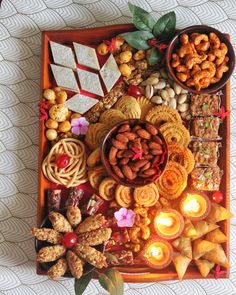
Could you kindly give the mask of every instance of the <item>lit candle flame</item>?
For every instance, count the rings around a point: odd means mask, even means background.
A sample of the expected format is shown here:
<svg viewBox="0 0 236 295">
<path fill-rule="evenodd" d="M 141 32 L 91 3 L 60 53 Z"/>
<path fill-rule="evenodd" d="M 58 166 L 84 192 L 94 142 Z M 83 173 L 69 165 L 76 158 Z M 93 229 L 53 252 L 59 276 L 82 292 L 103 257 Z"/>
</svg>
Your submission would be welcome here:
<svg viewBox="0 0 236 295">
<path fill-rule="evenodd" d="M 200 208 L 199 202 L 195 199 L 191 199 L 190 201 L 185 203 L 183 207 L 184 211 L 192 212 L 197 213 L 199 212 Z"/>
<path fill-rule="evenodd" d="M 174 222 L 174 219 L 171 217 L 167 217 L 169 216 L 164 217 L 158 216 L 156 219 L 156 223 L 159 224 L 169 227 L 173 226 Z"/>
<path fill-rule="evenodd" d="M 153 257 L 157 260 L 161 260 L 163 257 L 163 252 L 161 248 L 160 247 L 152 246 L 150 249 L 149 254 L 148 252 L 148 257 Z"/>
</svg>

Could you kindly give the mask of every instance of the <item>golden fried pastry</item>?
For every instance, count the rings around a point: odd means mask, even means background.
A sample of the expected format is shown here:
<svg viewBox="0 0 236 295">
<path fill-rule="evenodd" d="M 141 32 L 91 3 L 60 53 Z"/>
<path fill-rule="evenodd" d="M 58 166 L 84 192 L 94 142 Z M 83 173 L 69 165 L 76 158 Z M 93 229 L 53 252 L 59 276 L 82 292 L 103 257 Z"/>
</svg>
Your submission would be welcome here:
<svg viewBox="0 0 236 295">
<path fill-rule="evenodd" d="M 187 237 L 183 236 L 180 236 L 180 237 L 173 241 L 172 244 L 182 255 L 187 257 L 191 259 L 192 259 L 192 252 L 191 239 Z"/>
<path fill-rule="evenodd" d="M 137 101 L 134 97 L 126 95 L 120 98 L 115 105 L 115 109 L 117 109 L 121 111 L 128 119 L 139 119 L 141 115 L 141 109 Z"/>
<path fill-rule="evenodd" d="M 93 231 L 100 228 L 100 227 L 104 225 L 106 221 L 105 217 L 101 214 L 97 214 L 86 218 L 83 222 L 79 224 L 77 228 L 75 230 L 76 233 L 81 233 Z"/>
<path fill-rule="evenodd" d="M 133 202 L 133 189 L 129 187 L 124 186 L 120 184 L 118 185 L 117 186 L 115 192 L 115 198 L 118 205 L 122 207 L 129 208 Z"/>
<path fill-rule="evenodd" d="M 141 109 L 141 115 L 140 119 L 144 120 L 149 111 L 154 107 L 154 105 L 150 100 L 143 96 L 137 98 L 137 101 Z"/>
<path fill-rule="evenodd" d="M 99 194 L 104 200 L 109 201 L 113 199 L 114 199 L 115 195 L 115 190 L 117 185 L 116 181 L 112 178 L 110 177 L 106 177 L 108 178 L 103 179 L 99 186 Z"/>
<path fill-rule="evenodd" d="M 228 241 L 228 237 L 218 228 L 212 231 L 207 234 L 205 239 L 213 243 L 221 244 L 222 243 L 226 243 L 224 242 Z"/>
<path fill-rule="evenodd" d="M 134 199 L 136 203 L 142 206 L 149 207 L 154 206 L 158 200 L 159 199 L 159 195 L 158 190 L 155 184 L 153 183 L 140 187 L 134 189 Z"/>
<path fill-rule="evenodd" d="M 187 237 L 190 237 L 191 238 L 197 235 L 197 232 L 191 221 L 192 220 L 187 219 L 186 218 L 185 223 L 183 234 Z"/>
<path fill-rule="evenodd" d="M 99 186 L 103 179 L 107 176 L 107 172 L 103 166 L 99 166 L 94 168 L 88 172 L 88 177 L 90 184 L 93 188 L 98 190 L 99 188 Z"/>
<path fill-rule="evenodd" d="M 87 245 L 94 246 L 99 245 L 110 239 L 112 231 L 110 228 L 101 228 L 91 231 L 82 233 L 78 235 L 78 243 Z"/>
<path fill-rule="evenodd" d="M 50 108 L 49 113 L 50 118 L 56 121 L 57 122 L 61 122 L 65 121 L 69 112 L 68 108 L 67 108 L 62 104 L 56 104 L 54 105 Z"/>
<path fill-rule="evenodd" d="M 214 230 L 219 227 L 219 225 L 202 220 L 203 221 L 193 222 L 194 227 L 196 231 L 196 235 L 193 238 L 193 240 L 200 238 L 206 234 Z"/>
<path fill-rule="evenodd" d="M 93 151 L 92 152 L 88 157 L 87 159 L 87 163 L 88 167 L 92 168 L 96 166 L 97 164 L 101 162 L 101 158 L 100 154 L 101 150 L 99 146 L 98 148 L 97 148 Z"/>
<path fill-rule="evenodd" d="M 102 113 L 100 117 L 99 122 L 107 125 L 111 127 L 122 121 L 127 119 L 126 115 L 121 111 L 117 109 L 108 109 Z"/>
<path fill-rule="evenodd" d="M 223 249 L 221 245 L 220 244 L 216 244 L 216 247 L 212 250 L 206 253 L 203 257 L 204 259 L 209 260 L 209 261 L 224 267 L 227 268 L 231 267 L 230 266 L 229 262 Z"/>
<path fill-rule="evenodd" d="M 208 216 L 207 217 L 207 221 L 210 222 L 215 223 L 232 218 L 233 216 L 233 214 L 228 210 L 222 206 L 218 204 L 214 203 L 212 203 L 211 210 Z"/>
<path fill-rule="evenodd" d="M 51 266 L 47 272 L 48 277 L 53 280 L 57 280 L 67 272 L 68 266 L 67 262 L 65 258 L 60 258 L 52 267 Z"/>
<path fill-rule="evenodd" d="M 161 177 L 157 179 L 156 183 L 157 187 L 158 190 L 161 195 L 168 199 L 174 199 L 178 198 L 186 187 L 187 185 L 187 179 L 188 177 L 187 172 L 185 168 L 179 164 L 173 161 L 169 161 L 164 172 L 161 176 Z"/>
<path fill-rule="evenodd" d="M 170 122 L 172 123 L 167 123 L 163 124 L 160 128 L 160 131 L 165 138 L 168 144 L 178 144 L 187 147 L 190 141 L 190 136 L 189 132 L 184 126 L 182 123 L 174 123 Z"/>
<path fill-rule="evenodd" d="M 53 228 L 57 231 L 63 233 L 70 232 L 74 231 L 73 230 L 70 224 L 66 218 L 60 213 L 51 211 L 49 214 L 49 219 L 52 224 Z"/>
<path fill-rule="evenodd" d="M 169 160 L 174 161 L 182 165 L 186 170 L 188 174 L 193 170 L 195 163 L 194 157 L 191 151 L 186 147 L 182 146 L 178 144 L 171 144 L 168 146 L 169 154 Z"/>
<path fill-rule="evenodd" d="M 82 218 L 80 209 L 77 207 L 72 206 L 68 206 L 66 214 L 68 220 L 72 227 L 76 227 L 81 222 Z"/>
<path fill-rule="evenodd" d="M 83 262 L 80 257 L 78 257 L 75 253 L 70 250 L 69 250 L 66 255 L 66 257 L 71 273 L 74 277 L 78 279 L 82 276 L 83 272 Z"/>
<path fill-rule="evenodd" d="M 207 276 L 210 272 L 212 268 L 213 268 L 215 264 L 211 262 L 210 262 L 207 260 L 196 260 L 195 263 L 197 266 L 199 270 L 199 271 L 203 277 L 207 277 Z"/>
<path fill-rule="evenodd" d="M 200 239 L 193 241 L 193 258 L 196 260 L 200 258 L 208 252 L 212 250 L 216 247 L 216 244 L 213 243 L 205 240 Z"/>
<path fill-rule="evenodd" d="M 97 148 L 101 145 L 103 139 L 109 130 L 110 127 L 105 124 L 101 123 L 96 123 L 94 124 L 90 124 L 87 132 L 85 137 L 85 141 L 88 146 L 91 150 L 95 150 Z"/>
<path fill-rule="evenodd" d="M 66 249 L 64 246 L 60 245 L 56 245 L 52 246 L 47 246 L 40 249 L 37 255 L 37 256 L 36 260 L 41 263 L 46 262 L 51 262 L 56 260 L 60 258 L 65 255 L 66 251 Z"/>
<path fill-rule="evenodd" d="M 38 240 L 45 241 L 46 241 L 52 244 L 56 244 L 60 243 L 62 236 L 63 235 L 53 229 L 47 228 L 35 228 L 35 227 L 31 229 L 31 234 L 35 236 Z"/>
<path fill-rule="evenodd" d="M 84 245 L 76 244 L 76 245 L 73 250 L 75 253 L 90 264 L 94 266 L 99 269 L 104 268 L 102 267 L 107 267 L 106 258 L 102 253 L 93 248 L 88 245 Z"/>
<path fill-rule="evenodd" d="M 191 261 L 191 259 L 178 253 L 176 253 L 173 258 L 173 262 L 177 273 L 178 275 L 179 280 L 182 280 Z"/>
</svg>

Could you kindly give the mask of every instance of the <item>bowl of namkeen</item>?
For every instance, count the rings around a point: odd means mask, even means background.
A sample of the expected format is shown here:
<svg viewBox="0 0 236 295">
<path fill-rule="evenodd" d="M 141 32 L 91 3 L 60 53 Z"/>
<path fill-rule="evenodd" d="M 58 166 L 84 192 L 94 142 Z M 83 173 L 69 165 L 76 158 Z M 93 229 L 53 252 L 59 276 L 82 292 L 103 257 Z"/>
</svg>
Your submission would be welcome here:
<svg viewBox="0 0 236 295">
<path fill-rule="evenodd" d="M 164 170 L 168 160 L 168 147 L 165 139 L 159 130 L 151 123 L 137 119 L 132 119 L 130 120 L 122 121 L 115 125 L 108 133 L 104 139 L 102 146 L 102 152 L 101 157 L 104 165 L 107 171 L 118 183 L 132 187 L 136 187 L 146 185 L 152 183 L 161 175 Z"/>
<path fill-rule="evenodd" d="M 190 92 L 199 93 L 206 93 L 215 92 L 224 86 L 231 75 L 233 71 L 235 63 L 235 56 L 233 48 L 227 36 L 215 29 L 204 25 L 198 25 L 189 27 L 178 32 L 171 41 L 168 48 L 166 61 L 169 72 L 175 81 L 177 83 L 183 88 Z"/>
</svg>

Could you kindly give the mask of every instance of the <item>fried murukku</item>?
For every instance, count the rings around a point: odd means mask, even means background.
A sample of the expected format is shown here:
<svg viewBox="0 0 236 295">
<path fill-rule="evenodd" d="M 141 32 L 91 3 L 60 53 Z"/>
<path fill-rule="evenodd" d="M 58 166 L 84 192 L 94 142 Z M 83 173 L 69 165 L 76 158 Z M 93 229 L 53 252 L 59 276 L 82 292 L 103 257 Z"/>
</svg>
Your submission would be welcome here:
<svg viewBox="0 0 236 295">
<path fill-rule="evenodd" d="M 108 178 L 103 179 L 99 186 L 99 194 L 104 200 L 109 201 L 113 199 L 114 199 L 115 195 L 115 189 L 117 185 L 116 181 L 112 178 L 110 177 L 106 177 Z"/>
<path fill-rule="evenodd" d="M 165 138 L 168 144 L 178 144 L 187 147 L 190 141 L 190 134 L 188 130 L 186 129 L 182 123 L 166 123 L 160 127 L 160 131 Z"/>
<path fill-rule="evenodd" d="M 120 184 L 118 185 L 117 186 L 115 192 L 115 198 L 117 203 L 122 207 L 128 208 L 132 205 L 133 201 L 133 189 L 130 187 L 124 186 Z"/>
<path fill-rule="evenodd" d="M 94 124 L 90 124 L 87 132 L 85 137 L 85 141 L 88 146 L 91 150 L 95 150 L 98 146 L 99 147 L 102 141 L 106 134 L 109 130 L 109 126 L 105 125 L 107 124 L 100 123 L 96 123 Z"/>
<path fill-rule="evenodd" d="M 188 174 L 193 170 L 195 163 L 194 157 L 191 151 L 186 147 L 184 147 L 178 144 L 171 144 L 168 146 L 169 154 L 169 160 L 174 161 L 182 165 L 186 170 Z"/>
<path fill-rule="evenodd" d="M 153 183 L 146 185 L 141 187 L 135 188 L 134 193 L 134 199 L 136 203 L 142 206 L 149 207 L 154 206 L 158 200 L 159 199 L 159 195 L 158 190 L 155 184 Z"/>
<path fill-rule="evenodd" d="M 137 101 L 141 109 L 141 115 L 140 119 L 144 120 L 149 111 L 154 107 L 154 105 L 150 100 L 143 96 L 137 98 Z"/>
<path fill-rule="evenodd" d="M 122 96 L 115 105 L 115 109 L 117 109 L 121 111 L 128 119 L 139 119 L 141 115 L 141 109 L 137 101 L 134 97 L 126 95 L 124 96 Z"/>
<path fill-rule="evenodd" d="M 102 113 L 100 117 L 99 122 L 105 124 L 109 126 L 113 126 L 118 123 L 122 121 L 127 119 L 126 115 L 121 112 L 120 110 L 116 109 L 108 109 Z"/>
<path fill-rule="evenodd" d="M 88 177 L 90 184 L 93 188 L 98 190 L 99 188 L 99 186 L 102 181 L 107 175 L 107 173 L 104 167 L 103 166 L 99 166 L 92 169 L 93 170 L 88 171 Z"/>
<path fill-rule="evenodd" d="M 175 199 L 179 197 L 185 188 L 186 188 L 187 184 L 188 175 L 186 170 L 183 166 L 178 163 L 173 161 L 169 161 L 163 173 L 159 179 L 155 182 L 158 190 L 161 195 L 168 199 Z"/>
<path fill-rule="evenodd" d="M 152 108 L 147 114 L 145 118 L 146 121 L 148 121 L 153 124 L 157 127 L 159 128 L 159 127 L 168 122 L 177 123 L 182 123 L 182 120 L 180 115 L 177 110 L 171 108 L 167 106 L 161 105 L 162 106 L 157 106 Z"/>
</svg>

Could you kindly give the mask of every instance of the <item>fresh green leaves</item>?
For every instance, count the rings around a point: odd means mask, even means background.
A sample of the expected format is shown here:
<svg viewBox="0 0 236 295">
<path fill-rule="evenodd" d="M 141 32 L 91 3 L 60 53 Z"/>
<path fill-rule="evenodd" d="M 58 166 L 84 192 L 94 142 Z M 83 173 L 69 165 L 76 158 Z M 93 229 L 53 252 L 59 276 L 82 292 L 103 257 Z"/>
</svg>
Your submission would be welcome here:
<svg viewBox="0 0 236 295">
<path fill-rule="evenodd" d="M 154 26 L 153 31 L 153 33 L 157 39 L 165 40 L 169 40 L 175 32 L 176 22 L 176 17 L 175 12 L 169 12 L 161 17 L 156 23 Z"/>
<path fill-rule="evenodd" d="M 99 276 L 99 282 L 103 288 L 107 290 L 110 294 L 111 295 L 123 295 L 124 287 L 124 285 L 123 280 L 121 275 L 117 270 L 113 269 L 109 269 Z"/>
<path fill-rule="evenodd" d="M 154 38 L 154 36 L 151 32 L 147 31 L 136 31 L 132 32 L 128 32 L 120 35 L 125 39 L 126 42 L 136 49 L 141 50 L 141 49 L 145 50 L 150 48 L 150 45 L 146 42 L 150 39 Z"/>
<path fill-rule="evenodd" d="M 80 295 L 83 294 L 83 293 L 88 285 L 92 278 L 93 272 L 89 272 L 89 273 L 83 276 L 79 279 L 75 279 L 74 285 L 75 293 L 76 295 Z"/>
<path fill-rule="evenodd" d="M 144 31 L 148 31 L 152 32 L 152 30 L 155 24 L 155 20 L 153 18 L 148 12 L 141 8 L 137 6 L 130 3 L 128 3 L 129 9 L 133 16 L 133 23 L 137 29 Z"/>
<path fill-rule="evenodd" d="M 160 51 L 156 50 L 158 49 L 154 47 L 155 48 L 152 48 L 150 56 L 148 58 L 148 62 L 150 66 L 151 64 L 151 66 L 156 64 L 162 59 L 163 55 Z"/>
</svg>

